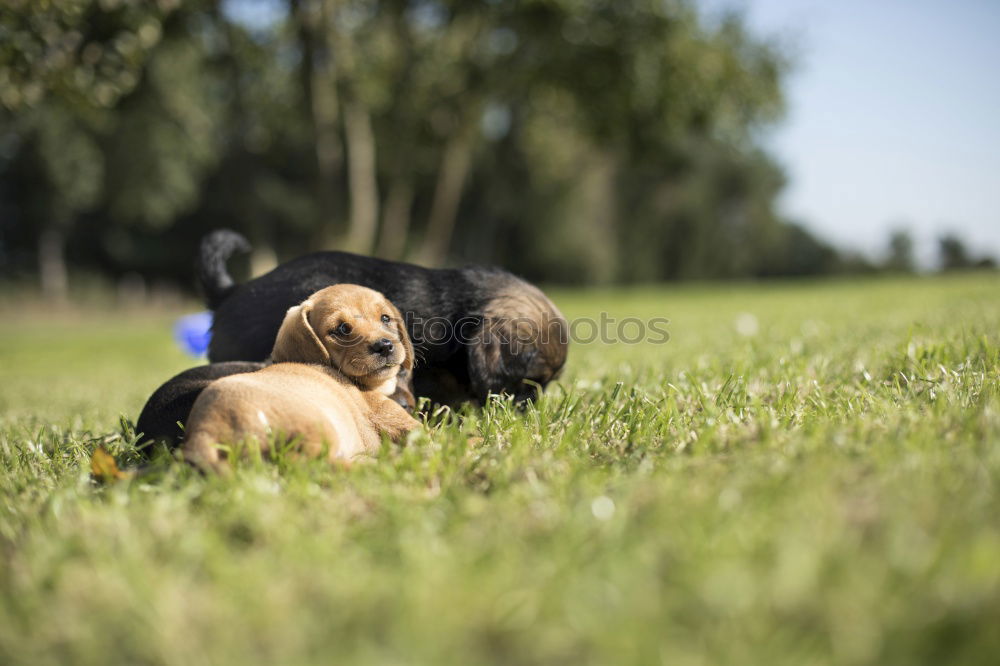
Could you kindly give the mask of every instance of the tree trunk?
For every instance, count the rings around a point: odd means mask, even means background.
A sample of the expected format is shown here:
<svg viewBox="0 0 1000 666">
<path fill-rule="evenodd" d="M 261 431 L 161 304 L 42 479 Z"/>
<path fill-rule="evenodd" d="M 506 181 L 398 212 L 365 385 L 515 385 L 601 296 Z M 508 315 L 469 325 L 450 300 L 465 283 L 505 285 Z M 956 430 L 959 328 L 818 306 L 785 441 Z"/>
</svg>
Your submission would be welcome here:
<svg viewBox="0 0 1000 666">
<path fill-rule="evenodd" d="M 380 257 L 392 260 L 399 260 L 403 258 L 411 220 L 411 211 L 415 192 L 411 179 L 401 175 L 397 175 L 390 184 L 383 215 L 382 225 L 376 254 Z"/>
<path fill-rule="evenodd" d="M 337 225 L 336 213 L 337 197 L 337 184 L 342 162 L 342 156 L 337 118 L 338 114 L 335 84 L 322 75 L 314 76 L 315 83 L 312 108 L 314 123 L 315 149 L 317 167 L 316 194 L 319 207 L 319 236 L 325 244 L 336 237 Z"/>
<path fill-rule="evenodd" d="M 45 299 L 52 302 L 62 303 L 67 300 L 68 290 L 68 273 L 65 260 L 65 233 L 59 226 L 51 226 L 41 233 L 38 243 L 38 253 L 39 273 L 42 292 Z"/>
<path fill-rule="evenodd" d="M 432 266 L 439 266 L 445 259 L 450 246 L 459 204 L 464 185 L 471 163 L 474 132 L 467 128 L 461 128 L 448 139 L 442 159 L 428 221 L 428 227 L 418 259 L 423 263 Z"/>
<path fill-rule="evenodd" d="M 300 45 L 302 49 L 301 80 L 308 106 L 314 139 L 314 151 L 316 162 L 315 188 L 319 219 L 316 237 L 320 245 L 330 244 L 336 235 L 336 186 L 342 162 L 342 152 L 338 124 L 338 104 L 334 66 L 330 55 L 333 51 L 330 39 L 332 24 L 333 2 L 329 0 L 319 0 L 312 11 L 302 6 L 302 0 L 290 0 L 290 6 L 293 16 L 297 18 Z"/>
<path fill-rule="evenodd" d="M 344 124 L 347 147 L 348 171 L 350 194 L 350 211 L 349 226 L 345 244 L 347 250 L 367 254 L 373 250 L 376 234 L 379 204 L 376 171 L 376 162 L 375 139 L 368 110 L 357 100 L 352 100 L 344 104 Z"/>
</svg>

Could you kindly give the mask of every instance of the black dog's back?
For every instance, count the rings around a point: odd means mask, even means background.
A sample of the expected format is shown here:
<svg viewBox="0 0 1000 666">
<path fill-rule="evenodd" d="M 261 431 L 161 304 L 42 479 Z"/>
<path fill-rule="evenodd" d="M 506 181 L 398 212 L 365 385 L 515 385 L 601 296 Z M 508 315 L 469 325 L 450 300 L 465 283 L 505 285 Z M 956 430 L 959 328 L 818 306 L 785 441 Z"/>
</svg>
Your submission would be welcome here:
<svg viewBox="0 0 1000 666">
<path fill-rule="evenodd" d="M 339 283 L 354 283 L 380 291 L 406 315 L 410 335 L 423 358 L 436 352 L 424 343 L 419 318 L 431 312 L 436 317 L 450 318 L 462 300 L 459 295 L 464 286 L 464 279 L 458 270 L 429 270 L 415 265 L 388 261 L 335 251 L 317 252 L 288 261 L 266 274 L 234 287 L 224 265 L 228 257 L 227 250 L 238 246 L 230 240 L 234 232 L 215 232 L 203 241 L 201 256 L 203 265 L 198 270 L 209 306 L 214 308 L 214 320 L 208 354 L 212 362 L 239 360 L 265 360 L 270 353 L 276 335 L 286 311 L 320 289 Z M 213 303 L 210 295 L 225 292 L 225 298 Z"/>
<path fill-rule="evenodd" d="M 516 398 L 529 397 L 558 374 L 566 359 L 568 323 L 551 301 L 536 287 L 500 268 L 474 266 L 455 269 L 432 269 L 336 251 L 309 254 L 284 263 L 265 275 L 235 286 L 224 267 L 229 252 L 240 248 L 235 232 L 221 231 L 210 234 L 203 242 L 199 271 L 210 307 L 215 305 L 209 359 L 214 362 L 234 360 L 264 361 L 269 355 L 286 311 L 320 289 L 339 283 L 358 284 L 381 292 L 403 313 L 417 360 L 412 379 L 416 394 L 439 404 L 457 405 L 470 400 L 484 403 L 490 393 L 506 393 Z M 221 301 L 213 302 L 212 295 L 223 295 Z"/>
</svg>

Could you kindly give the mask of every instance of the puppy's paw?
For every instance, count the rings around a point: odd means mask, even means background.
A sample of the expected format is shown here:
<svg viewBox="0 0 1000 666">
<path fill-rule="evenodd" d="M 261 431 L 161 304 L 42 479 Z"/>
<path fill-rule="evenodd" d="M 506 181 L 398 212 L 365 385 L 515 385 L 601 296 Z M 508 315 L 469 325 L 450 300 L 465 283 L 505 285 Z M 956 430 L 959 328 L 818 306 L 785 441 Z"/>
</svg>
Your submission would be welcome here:
<svg viewBox="0 0 1000 666">
<path fill-rule="evenodd" d="M 404 409 L 410 412 L 414 411 L 416 405 L 416 401 L 413 395 L 408 389 L 401 385 L 397 385 L 396 389 L 392 394 L 387 397 Z"/>
</svg>

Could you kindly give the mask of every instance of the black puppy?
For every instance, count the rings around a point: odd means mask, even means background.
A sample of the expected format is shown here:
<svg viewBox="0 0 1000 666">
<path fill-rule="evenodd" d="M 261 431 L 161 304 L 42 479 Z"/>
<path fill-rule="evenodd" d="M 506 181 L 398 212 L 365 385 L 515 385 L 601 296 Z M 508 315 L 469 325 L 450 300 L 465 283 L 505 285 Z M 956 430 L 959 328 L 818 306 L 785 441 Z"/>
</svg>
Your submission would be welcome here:
<svg viewBox="0 0 1000 666">
<path fill-rule="evenodd" d="M 318 252 L 295 259 L 243 285 L 235 285 L 224 264 L 232 252 L 250 248 L 243 236 L 225 229 L 209 234 L 202 242 L 198 272 L 208 306 L 215 311 L 209 354 L 210 361 L 265 361 L 286 311 L 319 289 L 338 283 L 354 283 L 380 291 L 403 312 L 418 362 L 413 379 L 414 393 L 438 403 L 453 405 L 470 400 L 482 403 L 489 393 L 508 393 L 521 400 L 532 396 L 561 371 L 567 355 L 568 324 L 556 307 L 538 288 L 498 268 L 429 269 L 410 264 L 386 261 L 343 252 Z"/>
<path fill-rule="evenodd" d="M 218 230 L 203 238 L 197 271 L 209 307 L 215 311 L 208 365 L 190 369 L 168 381 L 150 398 L 136 426 L 148 438 L 179 442 L 177 422 L 186 422 L 188 411 L 202 389 L 216 378 L 260 368 L 269 355 L 285 312 L 319 289 L 338 283 L 356 283 L 382 292 L 404 315 L 417 359 L 411 386 L 413 394 L 430 398 L 433 402 L 455 406 L 467 401 L 484 402 L 489 393 L 506 393 L 520 400 L 532 397 L 561 371 L 567 357 L 568 325 L 561 313 L 539 289 L 505 271 L 494 268 L 428 269 L 406 263 L 392 262 L 341 252 L 321 252 L 300 257 L 242 285 L 236 285 L 226 270 L 226 261 L 235 252 L 251 249 L 245 238 L 230 230 Z M 412 395 L 402 386 L 397 401 L 412 406 Z M 249 361 L 258 363 L 240 364 L 225 361 Z"/>
</svg>

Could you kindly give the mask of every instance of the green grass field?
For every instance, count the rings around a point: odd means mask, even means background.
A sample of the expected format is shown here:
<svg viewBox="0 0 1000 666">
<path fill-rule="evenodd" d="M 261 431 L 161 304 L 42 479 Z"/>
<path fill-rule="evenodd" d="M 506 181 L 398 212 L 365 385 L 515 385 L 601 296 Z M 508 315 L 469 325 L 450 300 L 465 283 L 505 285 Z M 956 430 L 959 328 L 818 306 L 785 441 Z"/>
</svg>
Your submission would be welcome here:
<svg viewBox="0 0 1000 666">
<path fill-rule="evenodd" d="M 192 364 L 172 344 L 169 327 L 175 313 L 25 311 L 8 303 L 0 317 L 0 663 L 293 664 L 991 664 L 1000 650 L 1000 275 L 973 274 L 944 278 L 732 286 L 715 285 L 552 293 L 568 317 L 668 317 L 671 340 L 665 344 L 576 344 L 561 382 L 524 413 L 503 404 L 439 419 L 405 447 L 386 447 L 376 463 L 344 472 L 316 463 L 244 464 L 230 480 L 208 479 L 169 459 L 133 480 L 102 486 L 90 480 L 89 455 L 100 443 L 126 465 L 136 457 L 119 415 L 134 419 L 148 394 L 171 374 Z"/>
</svg>

